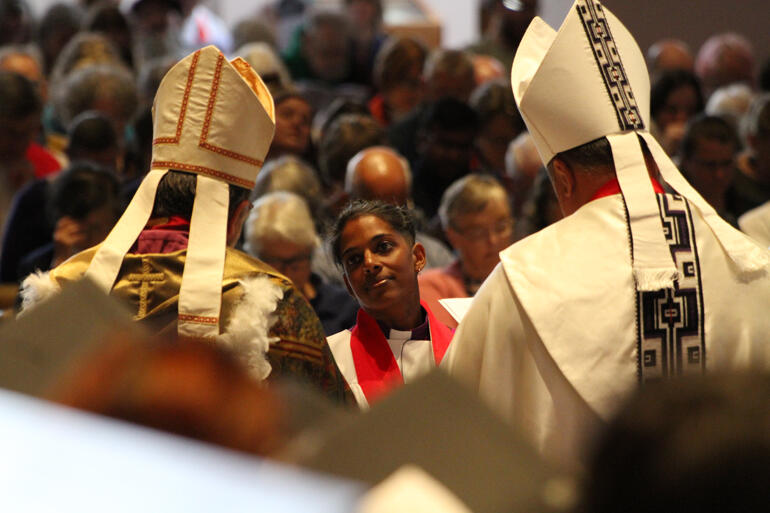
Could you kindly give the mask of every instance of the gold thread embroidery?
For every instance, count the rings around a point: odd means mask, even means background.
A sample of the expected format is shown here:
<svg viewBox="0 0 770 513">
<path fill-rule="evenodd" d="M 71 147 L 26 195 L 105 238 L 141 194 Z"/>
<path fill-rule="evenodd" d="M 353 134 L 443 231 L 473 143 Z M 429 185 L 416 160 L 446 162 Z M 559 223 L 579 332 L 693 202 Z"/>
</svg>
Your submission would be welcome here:
<svg viewBox="0 0 770 513">
<path fill-rule="evenodd" d="M 142 258 L 142 273 L 131 273 L 126 276 L 127 281 L 136 281 L 140 282 L 139 301 L 139 308 L 135 319 L 141 319 L 146 316 L 148 308 L 148 297 L 150 290 L 150 283 L 164 281 L 166 276 L 161 272 L 153 273 L 149 262 L 144 258 Z"/>
<path fill-rule="evenodd" d="M 223 179 L 230 182 L 248 189 L 252 189 L 255 185 L 255 181 L 250 181 L 242 178 L 206 167 L 187 164 L 178 162 L 168 161 L 153 161 L 151 165 L 152 168 L 162 168 L 193 172 L 217 178 Z"/>
<path fill-rule="evenodd" d="M 222 68 L 224 60 L 224 56 L 220 53 L 215 70 L 210 94 L 205 117 L 199 142 L 199 147 L 222 155 L 226 157 L 241 161 L 259 168 L 263 165 L 263 161 L 217 146 L 207 141 L 208 136 L 219 86 L 221 79 Z"/>
<path fill-rule="evenodd" d="M 189 71 L 186 85 L 175 135 L 174 137 L 160 137 L 153 140 L 153 144 L 178 144 L 180 140 L 183 126 L 189 101 L 190 94 L 199 57 L 201 50 L 199 50 L 194 53 Z"/>
<path fill-rule="evenodd" d="M 220 318 L 216 317 L 211 317 L 199 316 L 183 314 L 179 314 L 178 317 L 179 321 L 186 322 L 190 322 L 202 324 L 209 324 L 213 325 L 218 324 Z"/>
</svg>

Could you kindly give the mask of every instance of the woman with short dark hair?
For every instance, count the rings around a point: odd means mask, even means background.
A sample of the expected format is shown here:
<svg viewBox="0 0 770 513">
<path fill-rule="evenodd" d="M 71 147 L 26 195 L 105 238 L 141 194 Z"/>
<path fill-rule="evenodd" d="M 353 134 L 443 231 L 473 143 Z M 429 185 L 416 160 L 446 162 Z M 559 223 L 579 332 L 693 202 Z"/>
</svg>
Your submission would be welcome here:
<svg viewBox="0 0 770 513">
<path fill-rule="evenodd" d="M 328 342 L 336 363 L 360 406 L 365 407 L 399 385 L 413 381 L 440 363 L 452 339 L 452 332 L 435 318 L 426 304 L 420 300 L 417 276 L 425 264 L 425 249 L 415 239 L 414 223 L 407 209 L 380 202 L 357 201 L 348 205 L 338 218 L 330 238 L 335 260 L 342 269 L 344 281 L 349 291 L 358 301 L 360 306 L 355 326 L 329 337 Z"/>
</svg>

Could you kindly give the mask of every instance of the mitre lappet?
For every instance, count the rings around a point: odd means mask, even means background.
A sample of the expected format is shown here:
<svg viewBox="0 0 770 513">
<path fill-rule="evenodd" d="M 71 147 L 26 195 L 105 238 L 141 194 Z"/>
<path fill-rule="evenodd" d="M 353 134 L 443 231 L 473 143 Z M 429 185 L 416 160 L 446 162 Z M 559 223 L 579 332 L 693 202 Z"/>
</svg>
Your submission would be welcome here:
<svg viewBox="0 0 770 513">
<path fill-rule="evenodd" d="M 190 224 L 189 239 L 178 302 L 178 331 L 180 335 L 212 337 L 219 334 L 223 270 L 226 250 L 229 194 L 228 184 L 252 189 L 274 134 L 274 106 L 272 96 L 256 72 L 240 57 L 229 62 L 217 48 L 210 46 L 193 53 L 176 64 L 166 75 L 160 85 L 153 104 L 153 135 L 151 168 L 125 212 L 94 256 L 85 275 L 107 292 L 112 289 L 124 258 L 149 220 L 152 213 L 158 184 L 169 169 L 197 174 L 196 193 Z"/>
<path fill-rule="evenodd" d="M 650 81 L 643 55 L 631 34 L 611 12 L 595 0 L 576 0 L 559 29 L 555 31 L 538 16 L 532 21 L 520 44 L 512 65 L 511 80 L 515 99 L 545 166 L 557 154 L 603 137 L 610 142 L 617 178 L 627 210 L 631 235 L 633 268 L 637 291 L 649 291 L 672 287 L 680 272 L 675 265 L 661 222 L 658 205 L 643 154 L 640 138 L 645 142 L 666 184 L 700 212 L 740 274 L 762 271 L 768 264 L 767 254 L 729 227 L 685 179 L 649 131 L 649 109 Z"/>
</svg>

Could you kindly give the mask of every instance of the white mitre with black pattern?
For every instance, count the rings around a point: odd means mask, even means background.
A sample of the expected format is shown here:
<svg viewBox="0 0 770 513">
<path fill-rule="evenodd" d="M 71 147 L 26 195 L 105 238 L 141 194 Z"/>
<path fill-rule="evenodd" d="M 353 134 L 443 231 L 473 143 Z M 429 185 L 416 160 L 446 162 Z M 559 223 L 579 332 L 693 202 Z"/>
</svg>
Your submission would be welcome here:
<svg viewBox="0 0 770 513">
<path fill-rule="evenodd" d="M 172 67 L 161 82 L 153 106 L 153 144 L 151 168 L 125 212 L 96 253 L 85 275 L 107 292 L 112 289 L 124 258 L 146 225 L 152 213 L 158 182 L 171 169 L 197 174 L 196 193 L 190 225 L 189 239 L 179 298 L 178 333 L 184 336 L 219 336 L 222 280 L 226 248 L 229 195 L 228 184 L 252 189 L 272 140 L 275 126 L 274 106 L 272 96 L 256 72 L 240 57 L 229 62 L 217 48 L 209 46 L 191 54 Z"/>
<path fill-rule="evenodd" d="M 764 270 L 770 263 L 766 252 L 731 228 L 689 184 L 649 132 L 649 76 L 643 55 L 631 34 L 612 13 L 595 0 L 576 0 L 557 32 L 538 17 L 533 19 L 520 44 L 513 62 L 511 75 L 512 89 L 520 110 L 545 166 L 556 154 L 606 136 L 611 146 L 616 173 L 628 212 L 632 239 L 633 267 L 637 290 L 646 291 L 672 287 L 679 274 L 665 239 L 654 191 L 644 159 L 639 137 L 645 141 L 666 183 L 698 209 L 741 274 Z"/>
</svg>

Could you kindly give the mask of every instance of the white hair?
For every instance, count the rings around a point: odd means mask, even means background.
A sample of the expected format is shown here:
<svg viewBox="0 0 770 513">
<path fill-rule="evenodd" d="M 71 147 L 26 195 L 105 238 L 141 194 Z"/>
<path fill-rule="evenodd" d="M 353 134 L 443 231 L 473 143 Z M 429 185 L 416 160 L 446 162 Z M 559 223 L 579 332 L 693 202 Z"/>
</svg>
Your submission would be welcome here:
<svg viewBox="0 0 770 513">
<path fill-rule="evenodd" d="M 244 249 L 250 254 L 259 258 L 263 248 L 263 243 L 268 239 L 277 239 L 313 249 L 319 245 L 319 240 L 310 211 L 305 201 L 298 195 L 284 191 L 279 191 L 266 194 L 254 202 L 252 210 L 245 224 L 245 240 Z"/>
</svg>

